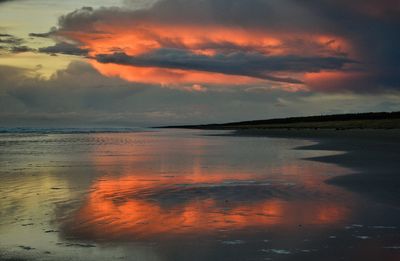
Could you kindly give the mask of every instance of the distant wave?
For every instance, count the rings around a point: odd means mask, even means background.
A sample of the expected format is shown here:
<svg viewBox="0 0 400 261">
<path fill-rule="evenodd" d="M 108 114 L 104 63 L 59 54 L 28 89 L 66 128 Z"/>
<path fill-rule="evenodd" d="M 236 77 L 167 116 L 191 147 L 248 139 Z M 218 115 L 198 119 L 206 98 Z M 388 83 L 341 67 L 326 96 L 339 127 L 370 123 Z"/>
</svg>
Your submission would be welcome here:
<svg viewBox="0 0 400 261">
<path fill-rule="evenodd" d="M 36 128 L 24 127 L 8 128 L 4 128 L 0 127 L 0 133 L 26 133 L 49 134 L 63 134 L 86 133 L 115 133 L 134 132 L 138 132 L 151 131 L 148 129 L 135 127 L 131 128 Z"/>
</svg>

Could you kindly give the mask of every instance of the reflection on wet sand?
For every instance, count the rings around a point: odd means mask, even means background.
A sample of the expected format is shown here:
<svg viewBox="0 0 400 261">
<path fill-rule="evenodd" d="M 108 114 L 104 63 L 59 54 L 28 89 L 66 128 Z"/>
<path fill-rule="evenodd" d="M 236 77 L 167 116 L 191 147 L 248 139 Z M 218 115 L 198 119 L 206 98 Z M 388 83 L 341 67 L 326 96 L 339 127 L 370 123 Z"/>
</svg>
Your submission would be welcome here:
<svg viewBox="0 0 400 261">
<path fill-rule="evenodd" d="M 16 135 L 0 136 L 3 145 L 0 149 L 1 176 L 0 189 L 4 196 L 0 196 L 0 258 L 25 259 L 35 256 L 39 260 L 185 260 L 287 260 L 337 260 L 338 255 L 365 260 L 375 260 L 382 256 L 386 260 L 398 260 L 398 211 L 386 206 L 381 206 L 338 187 L 325 184 L 324 180 L 332 176 L 348 173 L 348 168 L 301 159 L 332 154 L 337 152 L 293 150 L 294 147 L 309 145 L 310 141 L 248 137 L 203 136 L 190 132 L 161 132 L 80 134 Z"/>
<path fill-rule="evenodd" d="M 193 138 L 188 139 L 178 138 L 179 146 L 173 145 L 175 136 L 167 139 L 158 139 L 156 146 L 131 146 L 118 142 L 107 142 L 93 148 L 92 157 L 92 164 L 99 173 L 108 173 L 96 180 L 89 189 L 90 193 L 79 209 L 64 223 L 62 231 L 67 238 L 73 238 L 99 241 L 144 239 L 159 236 L 194 235 L 214 233 L 221 231 L 237 231 L 255 228 L 265 228 L 272 225 L 298 226 L 300 224 L 331 224 L 343 221 L 349 214 L 349 204 L 343 206 L 340 201 L 325 195 L 338 193 L 337 188 L 323 184 L 324 176 L 320 173 L 331 171 L 332 167 L 328 165 L 299 163 L 287 160 L 279 161 L 289 156 L 268 149 L 266 154 L 249 154 L 250 158 L 246 160 L 246 154 L 217 139 Z M 271 163 L 265 164 L 275 158 L 278 163 Z M 320 197 L 326 198 L 322 201 L 314 200 Z M 101 134 L 100 139 L 107 140 Z M 115 139 L 111 135 L 107 139 Z M 221 153 L 220 148 L 225 148 Z"/>
<path fill-rule="evenodd" d="M 220 175 L 213 175 L 189 178 L 175 177 L 164 177 L 157 180 L 149 180 L 144 176 L 129 175 L 117 178 L 107 177 L 100 179 L 92 186 L 91 191 L 86 201 L 73 217 L 66 225 L 64 232 L 69 236 L 94 240 L 100 240 L 134 239 L 152 237 L 157 235 L 198 234 L 213 233 L 223 230 L 240 230 L 248 228 L 259 228 L 279 224 L 292 225 L 296 226 L 300 224 L 328 224 L 343 221 L 349 213 L 348 209 L 338 202 L 317 202 L 309 200 L 292 198 L 289 190 L 294 190 L 293 184 L 281 181 L 249 180 L 248 175 L 232 174 L 221 173 Z M 277 197 L 286 190 L 289 200 L 282 200 Z M 235 179 L 226 178 L 233 175 Z"/>
</svg>

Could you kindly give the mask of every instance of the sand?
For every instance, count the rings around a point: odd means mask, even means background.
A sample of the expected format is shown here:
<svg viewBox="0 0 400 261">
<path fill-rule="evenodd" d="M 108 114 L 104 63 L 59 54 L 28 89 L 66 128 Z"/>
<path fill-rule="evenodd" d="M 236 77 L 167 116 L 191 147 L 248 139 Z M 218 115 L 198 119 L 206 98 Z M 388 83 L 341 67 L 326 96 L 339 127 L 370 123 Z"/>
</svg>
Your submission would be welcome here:
<svg viewBox="0 0 400 261">
<path fill-rule="evenodd" d="M 228 132 L 177 130 L 165 130 L 158 132 L 98 133 L 59 133 L 33 134 L 21 133 L 0 135 L 0 179 L 0 260 L 152 260 L 178 261 L 183 260 L 296 260 L 317 261 L 355 260 L 372 261 L 379 260 L 400 261 L 400 208 L 392 204 L 381 204 L 374 199 L 396 203 L 395 189 L 398 183 L 393 181 L 396 176 L 398 133 L 394 132 L 303 131 L 247 132 L 236 135 L 267 135 L 286 139 L 259 137 L 214 137 Z M 348 154 L 341 156 L 320 157 L 338 154 L 331 151 L 315 151 L 311 149 L 346 150 Z M 327 179 L 353 172 L 357 174 L 328 180 L 342 186 L 326 184 Z M 368 197 L 340 186 L 359 189 Z M 333 162 L 352 168 L 343 168 L 336 164 L 326 164 L 318 161 Z M 356 182 L 345 181 L 354 175 Z"/>
<path fill-rule="evenodd" d="M 375 130 L 371 129 L 355 130 L 313 130 L 315 129 L 292 130 L 280 129 L 276 130 L 254 129 L 252 130 L 241 130 L 237 131 L 232 135 L 249 136 L 264 136 L 280 138 L 296 138 L 307 139 L 317 141 L 317 144 L 310 146 L 297 148 L 299 149 L 344 151 L 345 153 L 339 155 L 311 158 L 309 160 L 338 164 L 338 165 L 352 169 L 354 174 L 336 177 L 326 180 L 327 183 L 345 187 L 351 190 L 356 191 L 381 202 L 392 204 L 400 207 L 400 130 Z"/>
</svg>

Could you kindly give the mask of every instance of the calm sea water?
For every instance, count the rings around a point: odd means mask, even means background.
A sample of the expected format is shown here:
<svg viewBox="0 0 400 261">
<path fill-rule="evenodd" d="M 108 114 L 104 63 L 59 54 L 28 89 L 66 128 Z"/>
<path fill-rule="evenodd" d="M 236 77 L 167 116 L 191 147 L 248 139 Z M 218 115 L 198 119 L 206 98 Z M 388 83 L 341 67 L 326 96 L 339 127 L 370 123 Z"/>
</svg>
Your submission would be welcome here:
<svg viewBox="0 0 400 261">
<path fill-rule="evenodd" d="M 116 132 L 112 130 L 105 132 L 81 131 L 37 131 L 4 131 L 0 136 L 0 259 L 57 260 L 400 260 L 400 211 L 392 206 L 384 205 L 339 187 L 325 184 L 324 180 L 334 176 L 347 174 L 353 171 L 339 166 L 308 160 L 313 157 L 343 153 L 330 151 L 316 151 L 296 149 L 314 143 L 306 140 L 250 137 L 215 136 L 221 132 L 174 130 Z"/>
</svg>

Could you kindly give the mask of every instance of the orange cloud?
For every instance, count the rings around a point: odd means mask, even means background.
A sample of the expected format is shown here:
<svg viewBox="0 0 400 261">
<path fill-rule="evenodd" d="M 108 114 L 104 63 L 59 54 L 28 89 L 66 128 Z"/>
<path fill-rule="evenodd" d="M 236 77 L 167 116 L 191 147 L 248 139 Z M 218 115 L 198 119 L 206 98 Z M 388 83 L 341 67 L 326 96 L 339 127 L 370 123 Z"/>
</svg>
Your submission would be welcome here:
<svg viewBox="0 0 400 261">
<path fill-rule="evenodd" d="M 60 31 L 59 36 L 80 43 L 81 47 L 89 50 L 89 55 L 93 57 L 120 52 L 133 57 L 146 54 L 164 48 L 169 48 L 183 50 L 190 53 L 207 57 L 215 57 L 221 54 L 228 55 L 232 53 L 242 52 L 251 54 L 255 53 L 267 57 L 290 56 L 301 56 L 309 55 L 325 57 L 341 54 L 351 50 L 350 44 L 341 38 L 328 35 L 289 34 L 256 30 L 248 30 L 238 27 L 179 25 L 164 25 L 138 22 L 133 25 L 124 24 L 100 23 L 94 25 L 95 33 L 68 31 Z M 133 82 L 167 85 L 190 84 L 188 85 L 202 84 L 231 85 L 256 84 L 266 84 L 269 80 L 280 82 L 280 79 L 296 79 L 293 77 L 302 77 L 301 74 L 283 70 L 270 72 L 266 71 L 269 77 L 264 78 L 251 75 L 235 75 L 235 73 L 215 72 L 199 69 L 187 68 L 173 68 L 153 66 L 145 66 L 123 65 L 115 63 L 101 63 L 94 60 L 90 63 L 101 73 L 109 77 L 118 77 Z M 305 89 L 294 86 L 297 84 L 285 84 L 284 89 L 295 91 Z"/>
<path fill-rule="evenodd" d="M 235 85 L 248 84 L 264 82 L 263 80 L 255 78 L 243 76 L 225 75 L 226 74 L 184 70 L 178 69 L 169 69 L 153 67 L 139 67 L 127 65 L 122 65 L 110 63 L 106 64 L 94 61 L 91 61 L 92 66 L 98 70 L 102 74 L 109 77 L 119 77 L 128 81 L 135 82 L 166 85 L 189 84 L 197 85 L 198 84 L 216 84 L 227 85 L 225 84 Z"/>
<path fill-rule="evenodd" d="M 125 25 L 99 24 L 95 26 L 95 30 L 101 32 L 96 34 L 73 32 L 62 32 L 62 35 L 80 42 L 88 48 L 92 50 L 92 55 L 102 53 L 111 53 L 118 49 L 123 51 L 129 55 L 138 55 L 162 47 L 179 47 L 188 49 L 194 52 L 206 53 L 210 51 L 209 55 L 213 55 L 215 50 L 219 44 L 229 44 L 238 48 L 248 48 L 249 50 L 258 51 L 268 54 L 279 54 L 279 50 L 275 49 L 281 44 L 280 38 L 264 32 L 251 31 L 238 28 L 231 28 L 215 26 L 205 26 L 203 27 L 197 26 L 165 25 L 153 24 L 136 24 L 132 26 Z"/>
<path fill-rule="evenodd" d="M 357 88 L 361 89 L 366 86 L 360 86 L 360 82 L 366 82 L 362 79 L 367 79 L 369 75 L 365 72 L 354 72 L 348 71 L 350 72 L 332 71 L 323 71 L 325 72 L 309 73 L 304 74 L 304 80 L 307 86 L 310 86 L 310 88 L 319 90 L 328 91 L 335 91 L 338 86 L 345 87 L 349 87 L 349 89 L 353 89 Z"/>
</svg>

